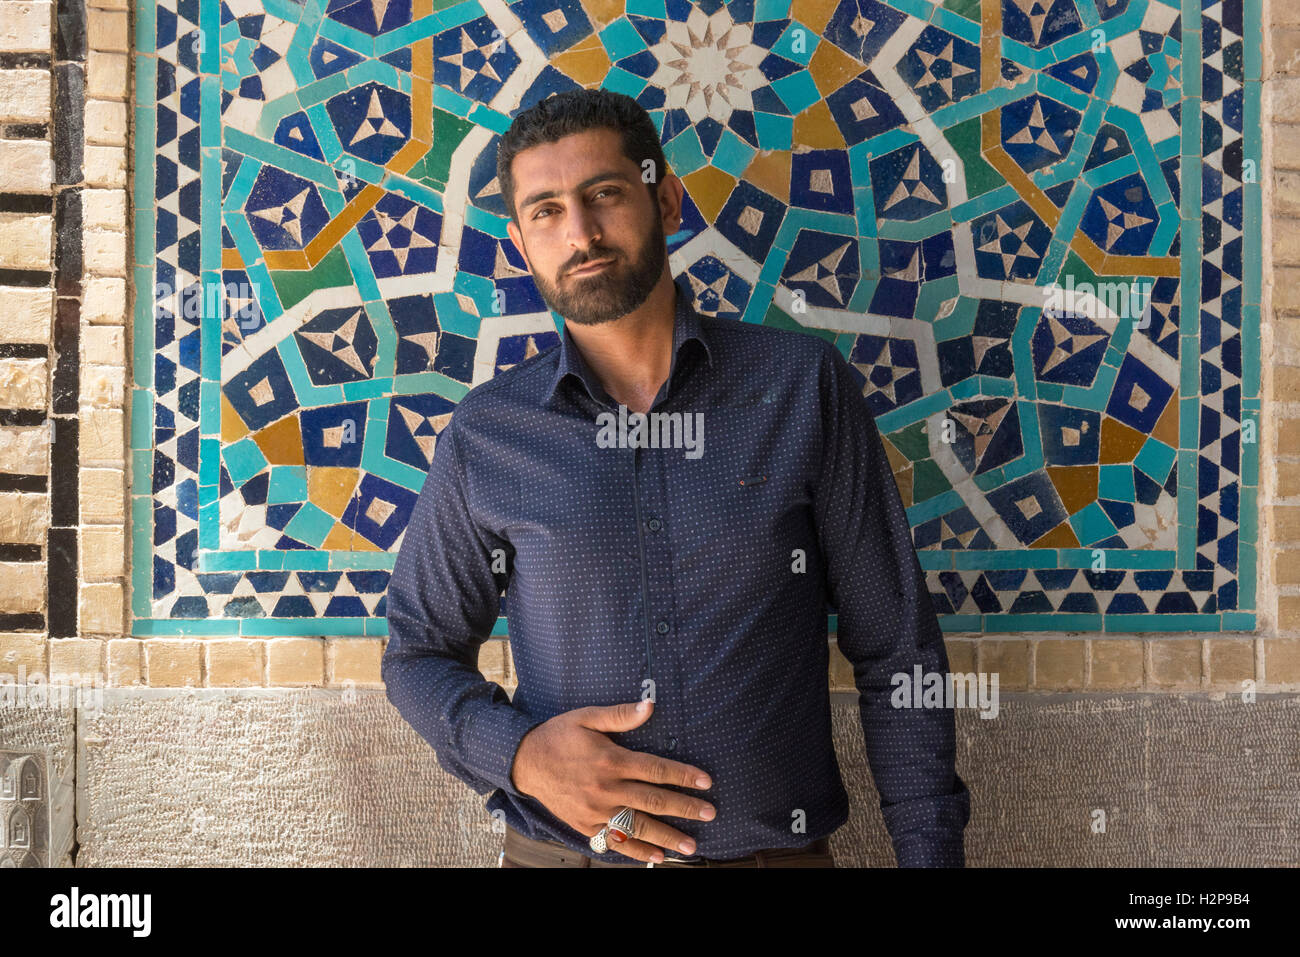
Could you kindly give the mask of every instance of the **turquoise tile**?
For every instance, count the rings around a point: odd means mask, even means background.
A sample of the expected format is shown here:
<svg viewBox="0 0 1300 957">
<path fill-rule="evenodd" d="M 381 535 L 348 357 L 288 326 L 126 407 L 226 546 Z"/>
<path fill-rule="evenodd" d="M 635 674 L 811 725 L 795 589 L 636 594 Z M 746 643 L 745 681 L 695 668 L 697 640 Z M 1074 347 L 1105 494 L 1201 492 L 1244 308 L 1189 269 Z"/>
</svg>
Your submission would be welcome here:
<svg viewBox="0 0 1300 957">
<path fill-rule="evenodd" d="M 220 457 L 221 452 L 219 440 L 200 438 L 199 480 L 201 485 L 216 486 L 219 481 Z"/>
<path fill-rule="evenodd" d="M 706 165 L 707 161 L 694 127 L 688 127 L 663 146 L 666 159 L 676 175 L 680 177 L 695 171 Z"/>
<path fill-rule="evenodd" d="M 1238 547 L 1239 605 L 1247 609 L 1254 608 L 1256 603 L 1257 561 L 1257 553 L 1254 543 L 1241 541 Z"/>
<path fill-rule="evenodd" d="M 647 82 L 645 78 L 617 67 L 612 67 L 606 75 L 601 84 L 604 89 L 624 94 L 635 99 L 645 89 Z"/>
<path fill-rule="evenodd" d="M 959 494 L 954 490 L 947 490 L 928 499 L 910 506 L 906 510 L 909 521 L 912 525 L 917 525 L 948 513 L 964 505 Z M 882 426 L 881 431 L 887 431 Z"/>
<path fill-rule="evenodd" d="M 383 552 L 357 552 L 347 553 L 331 552 L 330 569 L 358 570 L 367 569 L 391 569 L 396 557 L 395 553 Z"/>
<path fill-rule="evenodd" d="M 787 18 L 790 14 L 791 0 L 755 0 L 753 21 L 759 23 Z"/>
<path fill-rule="evenodd" d="M 152 467 L 153 453 L 151 449 L 132 451 L 131 459 L 133 482 L 133 493 L 138 494 L 144 494 L 150 491 L 150 478 L 152 474 Z"/>
<path fill-rule="evenodd" d="M 367 619 L 345 618 L 338 618 L 323 620 L 313 618 L 293 619 L 258 618 L 241 619 L 240 635 L 247 637 L 322 637 L 322 633 L 327 631 L 329 635 L 356 635 L 364 633 L 355 630 L 354 622 L 363 622 Z"/>
<path fill-rule="evenodd" d="M 598 36 L 611 61 L 616 61 L 635 54 L 647 48 L 645 41 L 628 20 L 621 17 L 599 32 Z"/>
<path fill-rule="evenodd" d="M 1046 402 L 1060 402 L 1063 394 L 1063 388 L 1061 384 L 1044 382 L 1038 382 L 1036 385 L 1036 398 Z"/>
<path fill-rule="evenodd" d="M 258 564 L 259 570 L 282 570 L 287 552 L 282 551 L 268 550 L 264 549 L 257 552 Z"/>
<path fill-rule="evenodd" d="M 979 45 L 981 36 L 979 24 L 943 7 L 935 7 L 931 16 L 931 22 L 936 26 L 974 45 Z"/>
<path fill-rule="evenodd" d="M 1259 370 L 1261 369 L 1259 309 L 1258 305 L 1243 305 L 1242 310 L 1242 381 L 1241 388 L 1243 397 L 1260 395 L 1260 379 Z M 1256 279 L 1262 270 L 1262 262 L 1258 255 L 1258 249 L 1254 249 L 1254 254 L 1248 255 L 1243 263 L 1243 273 Z M 1251 215 L 1248 209 L 1247 214 L 1251 222 L 1262 222 L 1260 214 Z M 1253 237 L 1251 246 L 1258 246 L 1258 237 Z M 1251 291 L 1248 286 L 1246 295 L 1250 297 Z"/>
<path fill-rule="evenodd" d="M 1082 613 L 1055 613 L 1051 614 L 990 614 L 984 616 L 984 630 L 993 633 L 1076 631 L 1100 631 L 1102 615 L 1098 614 Z"/>
<path fill-rule="evenodd" d="M 1257 628 L 1257 615 L 1252 612 L 1225 611 L 1221 613 L 1223 631 L 1236 631 L 1255 632 Z"/>
<path fill-rule="evenodd" d="M 917 555 L 919 563 L 924 570 L 946 571 L 952 569 L 953 565 L 952 555 L 955 553 L 950 549 L 917 549 Z"/>
<path fill-rule="evenodd" d="M 313 547 L 319 547 L 335 524 L 335 519 L 314 504 L 307 501 L 285 528 L 285 534 Z"/>
<path fill-rule="evenodd" d="M 1246 412 L 1243 418 L 1243 436 L 1241 448 L 1241 481 L 1244 486 L 1259 486 L 1259 431 L 1257 425 L 1258 417 L 1257 413 Z M 1247 434 L 1253 431 L 1253 441 L 1247 441 Z"/>
<path fill-rule="evenodd" d="M 320 550 L 315 551 L 299 550 L 286 551 L 283 566 L 285 570 L 301 570 L 322 571 L 329 569 L 329 552 Z"/>
<path fill-rule="evenodd" d="M 237 487 L 266 467 L 267 461 L 254 440 L 250 436 L 222 449 L 222 457 L 231 480 Z"/>
<path fill-rule="evenodd" d="M 1109 633 L 1158 631 L 1163 632 L 1193 632 L 1218 630 L 1219 626 L 1218 616 L 1213 614 L 1110 614 L 1105 616 L 1104 630 Z"/>
<path fill-rule="evenodd" d="M 154 398 L 152 393 L 145 389 L 133 389 L 131 393 L 131 450 L 147 450 L 153 448 L 152 429 L 154 414 Z"/>
<path fill-rule="evenodd" d="M 227 551 L 207 553 L 203 556 L 204 570 L 211 571 L 243 571 L 252 570 L 257 567 L 257 553 L 250 551 Z"/>
<path fill-rule="evenodd" d="M 135 384 L 142 388 L 151 388 L 154 363 L 153 341 L 155 337 L 153 296 L 154 282 L 149 267 L 135 267 L 134 272 L 134 281 L 137 292 L 133 321 L 132 368 Z M 148 228 L 153 234 L 153 225 Z"/>
<path fill-rule="evenodd" d="M 147 556 L 151 554 L 152 525 L 151 520 L 152 500 L 145 496 L 136 496 L 131 499 L 131 532 L 132 552 L 133 556 Z M 145 617 L 151 614 L 150 597 L 152 593 L 152 561 L 136 560 L 131 563 L 131 609 L 134 616 Z"/>
<path fill-rule="evenodd" d="M 279 504 L 306 501 L 308 496 L 306 470 L 303 466 L 278 465 L 271 468 L 267 495 L 267 504 Z"/>
<path fill-rule="evenodd" d="M 789 150 L 792 146 L 793 117 L 759 111 L 755 111 L 754 116 L 755 127 L 760 146 L 763 150 Z"/>
<path fill-rule="evenodd" d="M 953 384 L 948 387 L 948 392 L 953 394 L 953 399 L 968 399 L 975 395 L 979 395 L 979 382 L 975 381 L 975 377 L 971 376 Z"/>
<path fill-rule="evenodd" d="M 206 379 L 200 382 L 200 419 L 202 427 L 201 434 L 208 436 L 216 437 L 220 435 L 220 404 L 221 394 L 219 381 Z"/>
<path fill-rule="evenodd" d="M 820 93 L 808 71 L 804 70 L 790 74 L 775 81 L 770 85 L 793 115 L 797 115 L 821 99 Z"/>
<path fill-rule="evenodd" d="M 201 504 L 199 510 L 199 523 L 198 536 L 200 548 L 214 550 L 220 547 L 220 516 L 219 511 L 220 503 L 215 500 L 207 504 Z"/>
<path fill-rule="evenodd" d="M 729 128 L 723 131 L 713 157 L 713 166 L 739 178 L 743 175 L 757 151 L 742 140 Z"/>
<path fill-rule="evenodd" d="M 1134 460 L 1134 464 L 1145 474 L 1158 484 L 1163 485 L 1176 459 L 1176 451 L 1163 442 L 1153 437 L 1148 437 Z"/>
<path fill-rule="evenodd" d="M 434 84 L 432 102 L 434 107 L 464 118 L 475 102 L 441 84 Z"/>
<path fill-rule="evenodd" d="M 981 628 L 981 616 L 977 614 L 965 614 L 961 615 L 938 615 L 941 630 L 945 632 L 979 632 Z"/>
<path fill-rule="evenodd" d="M 626 14 L 632 14 L 664 20 L 667 16 L 665 0 L 627 0 L 625 7 Z"/>
<path fill-rule="evenodd" d="M 990 569 L 1023 567 L 1024 551 L 1012 549 L 957 551 L 953 553 L 953 567 L 958 570 L 967 569 Z"/>
<path fill-rule="evenodd" d="M 791 61 L 807 66 L 819 42 L 819 38 L 815 32 L 797 20 L 792 20 L 783 33 L 771 48 L 773 52 Z"/>
<path fill-rule="evenodd" d="M 1069 518 L 1069 523 L 1081 543 L 1092 543 L 1106 539 L 1117 532 L 1113 523 L 1098 503 L 1094 501 Z"/>
<path fill-rule="evenodd" d="M 875 417 L 877 425 L 883 432 L 891 432 L 917 421 L 921 421 L 938 412 L 946 410 L 951 404 L 950 395 L 945 391 L 939 391 L 916 401 L 903 408 L 896 409 Z"/>
<path fill-rule="evenodd" d="M 980 474 L 973 477 L 973 481 L 977 488 L 986 493 L 1006 483 L 1005 468 L 996 468 Z"/>
<path fill-rule="evenodd" d="M 207 637 L 235 635 L 240 633 L 238 619 L 138 619 L 133 623 L 132 635 L 142 637 L 165 636 L 203 636 Z"/>
<path fill-rule="evenodd" d="M 1099 467 L 1099 497 L 1107 499 L 1131 503 L 1136 502 L 1136 496 L 1133 472 L 1133 467 L 1128 464 L 1106 464 Z"/>
<path fill-rule="evenodd" d="M 354 401 L 364 399 L 377 399 L 393 392 L 393 378 L 381 378 L 345 383 L 342 387 L 343 396 L 346 401 Z M 387 326 L 387 323 L 375 323 L 376 327 Z"/>
<path fill-rule="evenodd" d="M 1257 487 L 1245 486 L 1241 491 L 1239 509 L 1240 520 L 1238 533 L 1240 542 L 1251 543 L 1258 543 L 1258 491 Z"/>
<path fill-rule="evenodd" d="M 1198 386 L 1193 386 L 1191 396 L 1185 395 L 1179 399 L 1179 436 L 1180 448 L 1185 450 L 1199 448 L 1198 438 L 1200 414 L 1199 405 L 1199 400 L 1197 396 Z M 1199 351 L 1199 346 L 1195 345 L 1190 346 L 1185 342 L 1180 342 L 1180 348 L 1192 348 L 1196 355 Z"/>
</svg>

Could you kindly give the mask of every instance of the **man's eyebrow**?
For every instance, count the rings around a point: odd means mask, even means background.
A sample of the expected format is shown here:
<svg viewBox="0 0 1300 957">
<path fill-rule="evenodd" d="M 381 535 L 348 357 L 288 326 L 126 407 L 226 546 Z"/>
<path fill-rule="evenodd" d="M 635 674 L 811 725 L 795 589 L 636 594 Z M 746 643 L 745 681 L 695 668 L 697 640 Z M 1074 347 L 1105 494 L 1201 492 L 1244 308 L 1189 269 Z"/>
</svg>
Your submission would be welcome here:
<svg viewBox="0 0 1300 957">
<path fill-rule="evenodd" d="M 608 170 L 597 173 L 578 184 L 576 188 L 579 191 L 583 190 L 597 182 L 605 180 L 619 180 L 625 183 L 629 181 L 623 173 L 615 170 Z M 546 190 L 530 194 L 519 206 L 520 210 L 526 209 L 537 202 L 560 195 L 558 190 Z"/>
</svg>

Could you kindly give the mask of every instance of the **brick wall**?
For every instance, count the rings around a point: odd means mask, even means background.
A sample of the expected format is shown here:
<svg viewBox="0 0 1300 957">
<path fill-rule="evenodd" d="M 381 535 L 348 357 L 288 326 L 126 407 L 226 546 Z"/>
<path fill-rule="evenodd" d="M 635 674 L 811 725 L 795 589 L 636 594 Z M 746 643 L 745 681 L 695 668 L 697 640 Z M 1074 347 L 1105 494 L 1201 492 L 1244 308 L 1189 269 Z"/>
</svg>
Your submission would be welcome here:
<svg viewBox="0 0 1300 957">
<path fill-rule="evenodd" d="M 102 674 L 105 640 L 125 634 L 125 414 L 127 283 L 128 13 L 125 0 L 93 0 L 88 4 L 6 0 L 0 20 L 0 671 L 13 674 L 19 666 L 51 676 Z"/>
</svg>

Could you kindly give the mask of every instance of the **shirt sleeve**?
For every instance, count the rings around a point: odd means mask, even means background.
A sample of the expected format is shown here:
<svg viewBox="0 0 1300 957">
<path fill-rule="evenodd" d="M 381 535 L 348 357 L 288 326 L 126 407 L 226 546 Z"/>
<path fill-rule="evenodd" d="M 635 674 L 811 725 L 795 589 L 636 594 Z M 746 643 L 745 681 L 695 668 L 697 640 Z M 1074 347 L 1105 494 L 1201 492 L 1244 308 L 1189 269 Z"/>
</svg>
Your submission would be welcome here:
<svg viewBox="0 0 1300 957">
<path fill-rule="evenodd" d="M 542 722 L 513 706 L 504 688 L 484 678 L 478 667 L 479 651 L 496 621 L 508 574 L 493 571 L 494 548 L 511 555 L 510 545 L 474 521 L 469 508 L 455 437 L 455 413 L 439 435 L 428 476 L 412 513 L 387 592 L 388 641 L 380 667 L 388 698 L 407 722 L 433 747 L 440 765 L 482 795 L 497 788 L 522 797 L 510 777 L 514 758 L 524 734 Z"/>
<path fill-rule="evenodd" d="M 873 416 L 851 367 L 837 349 L 830 345 L 823 360 L 821 375 L 825 467 L 815 497 L 816 524 L 832 602 L 838 615 L 837 643 L 853 667 L 868 760 L 899 866 L 964 866 L 963 830 L 969 818 L 969 791 L 955 770 L 955 719 L 951 708 L 896 708 L 891 705 L 896 673 L 912 679 L 917 664 L 923 673 L 947 674 L 949 666 L 941 629 L 913 543 L 909 522 Z"/>
</svg>

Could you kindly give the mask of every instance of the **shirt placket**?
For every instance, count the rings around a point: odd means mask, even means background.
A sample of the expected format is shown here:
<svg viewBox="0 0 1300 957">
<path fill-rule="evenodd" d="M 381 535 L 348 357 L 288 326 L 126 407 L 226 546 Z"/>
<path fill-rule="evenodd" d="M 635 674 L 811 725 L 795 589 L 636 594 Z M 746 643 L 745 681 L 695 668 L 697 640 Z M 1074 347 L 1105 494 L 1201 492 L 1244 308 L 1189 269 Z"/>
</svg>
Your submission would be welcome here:
<svg viewBox="0 0 1300 957">
<path fill-rule="evenodd" d="M 632 452 L 634 487 L 638 528 L 639 559 L 642 573 L 644 621 L 646 632 L 649 676 L 654 683 L 655 712 L 646 726 L 652 730 L 657 749 L 663 756 L 671 756 L 682 748 L 683 716 L 680 664 L 680 646 L 671 568 L 670 521 L 666 498 L 665 455 L 680 454 L 680 449 L 633 448 Z"/>
</svg>

